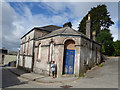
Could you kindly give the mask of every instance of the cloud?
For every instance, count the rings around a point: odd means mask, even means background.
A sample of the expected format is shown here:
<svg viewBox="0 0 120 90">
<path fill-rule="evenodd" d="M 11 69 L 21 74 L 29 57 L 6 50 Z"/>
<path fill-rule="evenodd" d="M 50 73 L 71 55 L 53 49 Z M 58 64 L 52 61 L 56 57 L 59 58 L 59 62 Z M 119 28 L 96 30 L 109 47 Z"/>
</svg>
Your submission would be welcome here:
<svg viewBox="0 0 120 90">
<path fill-rule="evenodd" d="M 2 2 L 6 1 L 7 2 L 108 2 L 108 0 L 99 0 L 101 1 L 96 0 L 92 1 L 94 0 L 88 0 L 90 1 L 86 0 L 1 0 Z M 119 2 L 119 0 L 109 0 L 109 2 Z"/>
<path fill-rule="evenodd" d="M 80 22 L 84 16 L 88 13 L 88 10 L 89 12 L 91 8 L 96 6 L 100 4 L 106 4 L 107 6 L 108 12 L 110 12 L 110 16 L 115 23 L 117 22 L 115 21 L 119 19 L 117 19 L 118 15 L 118 3 L 116 2 L 88 2 L 90 3 L 86 2 L 81 2 L 83 3 L 79 2 L 75 3 L 77 2 L 57 2 L 53 3 L 49 2 L 51 3 L 47 2 L 43 2 L 44 6 L 53 13 L 57 14 L 61 12 L 61 13 L 65 12 L 65 11 L 67 7 L 67 12 L 66 17 L 68 17 L 71 21 L 72 19 L 73 28 L 76 29 L 77 29 L 77 26 L 78 28 Z M 114 34 L 113 31 L 112 33 Z M 114 28 L 114 25 L 113 26 Z"/>
<path fill-rule="evenodd" d="M 22 1 L 22 3 L 20 2 L 16 3 L 14 8 L 10 6 L 10 4 L 6 2 L 5 1 L 2 5 L 2 16 L 3 20 L 1 20 L 2 22 L 2 41 L 3 47 L 5 47 L 10 50 L 17 50 L 20 46 L 20 38 L 31 29 L 38 26 L 38 27 L 47 25 L 51 24 L 58 25 L 63 25 L 65 22 L 72 21 L 73 27 L 74 29 L 78 30 L 78 28 L 79 24 L 82 19 L 88 12 L 91 8 L 99 4 L 102 4 L 102 2 L 97 2 L 89 3 L 83 2 L 85 3 L 73 2 L 60 2 L 62 3 L 56 2 L 55 3 L 49 2 L 42 2 L 37 3 L 37 4 L 40 9 L 42 8 L 46 10 L 43 12 L 48 12 L 52 14 L 53 15 L 48 15 L 44 13 L 41 13 L 35 14 L 29 9 L 34 7 L 33 3 L 30 4 L 30 6 L 25 5 Z M 116 22 L 117 19 L 115 18 L 117 14 L 115 10 L 110 7 L 112 4 L 115 7 L 116 4 L 109 3 L 105 3 L 107 6 L 108 4 L 108 10 L 110 11 L 111 17 Z M 114 40 L 117 40 L 117 29 L 116 25 L 115 25 L 111 27 L 111 32 L 115 38 Z"/>
<path fill-rule="evenodd" d="M 0 17 L 0 48 L 2 48 L 2 17 Z M 2 3 L 0 3 L 0 15 L 2 15 Z"/>
<path fill-rule="evenodd" d="M 118 40 L 118 28 L 114 27 L 116 26 L 111 26 L 110 29 L 111 34 L 112 32 L 112 36 L 115 38 L 113 39 L 114 41 Z"/>
<path fill-rule="evenodd" d="M 13 47 L 18 47 L 19 43 L 20 45 L 20 40 L 19 36 L 21 36 L 21 32 L 22 32 L 23 29 L 19 27 L 18 23 L 17 23 L 20 18 L 20 16 L 16 14 L 16 13 L 12 7 L 11 9 L 11 6 L 7 3 L 3 2 L 5 3 L 2 3 L 2 47 L 6 47 L 8 49 L 14 50 Z M 20 28 L 21 30 L 21 31 L 19 30 Z"/>
<path fill-rule="evenodd" d="M 110 32 L 113 34 L 111 35 L 115 38 L 113 39 L 114 41 L 118 40 L 118 33 L 119 35 L 118 30 L 118 18 L 117 17 L 113 19 L 113 20 L 115 24 L 111 26 L 110 27 Z"/>
<path fill-rule="evenodd" d="M 60 25 L 69 20 L 63 16 L 65 16 L 65 13 L 63 13 L 60 15 L 54 15 L 50 17 L 50 16 L 42 14 L 39 14 L 33 15 L 31 11 L 28 7 L 23 5 L 22 9 L 23 11 L 23 16 L 19 16 L 21 15 L 13 9 L 9 4 L 9 3 L 4 2 L 2 5 L 2 19 L 3 17 L 2 22 L 2 47 L 4 47 L 8 49 L 9 50 L 17 50 L 20 46 L 20 38 L 31 29 L 36 26 L 42 26 L 52 24 Z"/>
</svg>

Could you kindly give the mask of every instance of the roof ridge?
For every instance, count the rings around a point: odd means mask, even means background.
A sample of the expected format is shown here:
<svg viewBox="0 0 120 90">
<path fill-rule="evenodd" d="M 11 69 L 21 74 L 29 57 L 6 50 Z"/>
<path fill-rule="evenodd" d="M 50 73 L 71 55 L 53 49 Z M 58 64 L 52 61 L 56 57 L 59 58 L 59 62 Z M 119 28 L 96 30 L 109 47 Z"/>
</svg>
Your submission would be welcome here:
<svg viewBox="0 0 120 90">
<path fill-rule="evenodd" d="M 47 38 L 58 35 L 70 35 L 74 36 L 72 35 L 77 36 L 83 36 L 87 37 L 85 35 L 79 32 L 72 28 L 68 27 L 63 27 L 54 31 L 52 31 L 52 32 L 47 34 L 42 37 L 41 37 L 38 39 L 37 40 L 44 38 Z"/>
<path fill-rule="evenodd" d="M 67 26 L 63 31 L 62 33 L 68 28 Z"/>
<path fill-rule="evenodd" d="M 72 27 L 71 29 L 80 34 L 84 35 L 86 35 L 82 33 L 73 29 Z"/>
<path fill-rule="evenodd" d="M 62 28 L 62 27 L 55 25 L 46 25 L 38 28 L 42 28 L 46 27 L 53 26 L 57 27 Z"/>
</svg>

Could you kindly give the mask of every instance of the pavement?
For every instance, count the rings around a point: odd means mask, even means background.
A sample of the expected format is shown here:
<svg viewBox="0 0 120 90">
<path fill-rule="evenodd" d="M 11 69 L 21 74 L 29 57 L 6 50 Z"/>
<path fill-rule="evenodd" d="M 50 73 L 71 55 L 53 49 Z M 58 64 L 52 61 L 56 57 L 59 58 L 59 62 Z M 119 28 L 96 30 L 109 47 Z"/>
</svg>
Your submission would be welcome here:
<svg viewBox="0 0 120 90">
<path fill-rule="evenodd" d="M 34 81 L 42 83 L 56 83 L 54 84 L 60 83 L 64 83 L 71 82 L 72 80 L 72 82 L 80 78 L 78 77 L 64 77 L 54 78 L 53 80 L 52 76 L 48 76 L 34 73 L 33 72 L 29 73 L 26 72 L 15 67 L 6 67 L 9 71 L 18 76 L 22 78 L 27 79 L 30 81 Z"/>
<path fill-rule="evenodd" d="M 118 82 L 118 75 L 119 77 L 118 68 L 118 62 L 120 59 L 120 57 L 108 57 L 106 61 L 105 61 L 103 66 L 101 67 L 97 67 L 97 66 L 88 71 L 85 75 L 85 77 L 79 77 L 81 78 L 73 77 L 61 77 L 52 79 L 52 77 L 50 76 L 46 76 L 38 74 L 32 73 L 26 73 L 25 71 L 18 69 L 14 67 L 0 67 L 1 70 L 2 68 L 2 74 L 0 73 L 1 76 L 0 77 L 2 77 L 2 88 L 34 88 L 67 88 L 65 87 L 72 88 L 118 88 L 118 86 L 120 86 Z"/>
</svg>

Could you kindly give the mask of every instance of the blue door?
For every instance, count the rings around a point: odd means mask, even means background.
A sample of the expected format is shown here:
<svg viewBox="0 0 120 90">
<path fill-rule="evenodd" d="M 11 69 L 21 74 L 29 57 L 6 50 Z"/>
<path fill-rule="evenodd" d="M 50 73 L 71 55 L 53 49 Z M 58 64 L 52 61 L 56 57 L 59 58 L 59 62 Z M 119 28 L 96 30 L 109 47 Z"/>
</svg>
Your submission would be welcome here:
<svg viewBox="0 0 120 90">
<path fill-rule="evenodd" d="M 67 74 L 74 74 L 74 62 L 75 54 L 75 50 L 71 50 L 67 49 L 65 51 L 65 55 L 64 68 L 64 73 Z"/>
</svg>

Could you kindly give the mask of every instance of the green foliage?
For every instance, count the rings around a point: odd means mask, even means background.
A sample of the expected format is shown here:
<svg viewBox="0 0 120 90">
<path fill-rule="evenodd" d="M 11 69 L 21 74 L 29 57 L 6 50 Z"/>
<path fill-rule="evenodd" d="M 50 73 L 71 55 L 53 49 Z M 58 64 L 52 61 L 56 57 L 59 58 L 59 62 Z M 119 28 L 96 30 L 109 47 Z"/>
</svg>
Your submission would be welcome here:
<svg viewBox="0 0 120 90">
<path fill-rule="evenodd" d="M 102 45 L 102 53 L 106 55 L 113 56 L 113 55 L 116 56 L 120 56 L 120 41 L 117 41 L 113 42 L 113 38 L 111 33 L 110 32 L 109 27 L 113 24 L 115 23 L 111 20 L 108 10 L 107 12 L 107 8 L 106 5 L 102 4 L 104 5 L 99 5 L 96 7 L 91 8 L 91 9 L 88 13 L 82 20 L 80 23 L 78 28 L 79 28 L 78 32 L 79 31 L 85 34 L 86 34 L 86 22 L 88 18 L 88 14 L 90 14 L 91 22 L 91 24 L 92 30 L 96 30 L 97 34 L 97 38 L 98 42 Z"/>
<path fill-rule="evenodd" d="M 113 55 L 118 56 L 120 56 L 120 41 L 116 40 L 118 41 L 115 41 L 113 45 L 114 45 L 114 48 L 115 50 Z"/>
<path fill-rule="evenodd" d="M 114 52 L 113 38 L 112 35 L 108 29 L 103 29 L 102 31 L 101 29 L 101 33 L 100 31 L 97 37 L 97 40 L 100 44 L 101 42 L 102 48 L 102 53 L 106 55 L 112 56 Z"/>
<path fill-rule="evenodd" d="M 90 14 L 91 22 L 91 28 L 92 30 L 96 30 L 97 38 L 98 42 L 102 45 L 102 52 L 103 54 L 111 56 L 112 55 L 120 55 L 119 52 L 120 54 L 120 50 L 118 50 L 119 48 L 117 44 L 118 44 L 118 42 L 116 43 L 113 42 L 113 38 L 111 33 L 110 32 L 109 27 L 115 23 L 111 20 L 108 10 L 107 12 L 107 8 L 106 5 L 102 4 L 104 5 L 99 5 L 96 7 L 91 8 L 91 9 L 88 13 L 82 20 L 80 23 L 78 28 L 79 28 L 78 32 L 79 31 L 85 34 L 86 34 L 86 22 L 88 18 L 88 14 Z"/>
<path fill-rule="evenodd" d="M 85 77 L 85 74 L 84 73 L 80 73 L 79 76 L 80 77 Z"/>
<path fill-rule="evenodd" d="M 107 9 L 106 5 L 99 5 L 96 7 L 91 8 L 91 9 L 88 13 L 82 20 L 80 23 L 78 28 L 79 28 L 78 32 L 79 31 L 85 34 L 86 34 L 86 21 L 88 17 L 88 14 L 90 14 L 92 26 L 92 30 L 96 30 L 96 31 L 98 34 L 101 30 L 101 28 L 107 28 L 107 29 L 113 24 L 115 23 L 112 21 L 111 20 L 109 13 L 107 10 Z"/>
<path fill-rule="evenodd" d="M 104 63 L 102 63 L 97 66 L 99 67 L 103 67 L 104 65 Z"/>
</svg>

